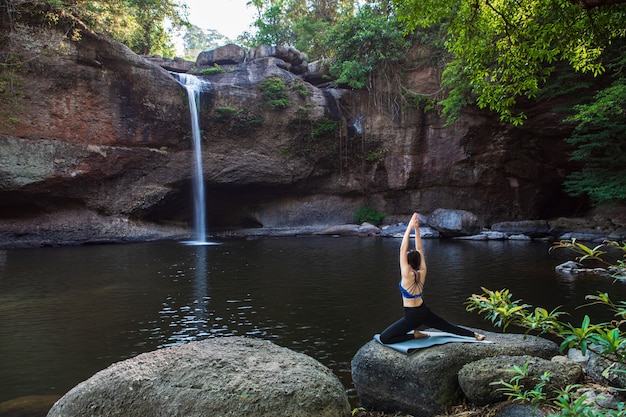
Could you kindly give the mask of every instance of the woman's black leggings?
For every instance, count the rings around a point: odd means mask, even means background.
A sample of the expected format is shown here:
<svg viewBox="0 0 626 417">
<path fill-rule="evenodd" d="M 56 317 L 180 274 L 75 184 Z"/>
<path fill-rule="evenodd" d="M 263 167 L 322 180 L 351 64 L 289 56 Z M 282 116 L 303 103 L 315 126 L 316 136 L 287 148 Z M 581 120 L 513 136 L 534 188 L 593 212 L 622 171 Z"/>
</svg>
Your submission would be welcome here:
<svg viewBox="0 0 626 417">
<path fill-rule="evenodd" d="M 418 307 L 403 307 L 404 317 L 392 324 L 380 334 L 380 341 L 385 344 L 397 343 L 412 339 L 415 337 L 407 332 L 423 326 L 434 328 L 442 331 L 459 335 L 473 337 L 474 332 L 451 323 L 442 318 L 434 313 L 424 303 Z"/>
</svg>

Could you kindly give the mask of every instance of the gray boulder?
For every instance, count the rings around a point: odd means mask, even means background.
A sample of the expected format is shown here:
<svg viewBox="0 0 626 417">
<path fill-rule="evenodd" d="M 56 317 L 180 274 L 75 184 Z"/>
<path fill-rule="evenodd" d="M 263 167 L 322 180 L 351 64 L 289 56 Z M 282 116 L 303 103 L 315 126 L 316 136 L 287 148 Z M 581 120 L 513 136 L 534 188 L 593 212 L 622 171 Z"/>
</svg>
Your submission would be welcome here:
<svg viewBox="0 0 626 417">
<path fill-rule="evenodd" d="M 185 60 L 183 58 L 177 57 L 173 58 L 173 59 L 162 57 L 158 55 L 151 55 L 149 56 L 141 56 L 145 59 L 169 71 L 186 73 L 190 71 L 194 67 L 194 62 Z"/>
<path fill-rule="evenodd" d="M 114 364 L 73 388 L 52 407 L 47 417 L 74 417 L 82 416 L 101 417 L 118 416 L 122 417 L 229 416 L 322 416 L 333 417 L 350 415 L 350 408 L 345 391 L 338 379 L 329 369 L 310 357 L 262 340 L 242 337 L 225 337 L 205 340 L 157 350 Z"/>
<path fill-rule="evenodd" d="M 505 233 L 509 235 L 516 235 L 521 234 L 533 237 L 544 237 L 548 235 L 550 231 L 550 226 L 546 220 L 527 220 L 523 221 L 501 222 L 492 225 L 490 230 Z"/>
<path fill-rule="evenodd" d="M 595 242 L 600 243 L 604 241 L 607 237 L 607 233 L 601 230 L 589 229 L 585 229 L 581 230 L 578 230 L 567 232 L 557 237 L 561 240 L 575 239 L 579 241 L 588 242 Z"/>
<path fill-rule="evenodd" d="M 373 236 L 380 235 L 380 228 L 368 223 L 364 223 L 360 225 L 350 224 L 333 226 L 324 229 L 316 234 L 327 235 L 354 236 Z"/>
<path fill-rule="evenodd" d="M 469 211 L 461 210 L 437 209 L 428 217 L 427 224 L 430 226 L 440 232 L 443 237 L 469 236 L 478 234 L 482 229 L 477 216 Z"/>
<path fill-rule="evenodd" d="M 234 44 L 229 44 L 210 51 L 204 51 L 200 53 L 196 59 L 196 66 L 199 67 L 216 65 L 239 64 L 243 63 L 246 55 L 243 48 Z"/>
<path fill-rule="evenodd" d="M 548 412 L 541 409 L 536 406 L 529 404 L 516 404 L 508 404 L 503 407 L 496 412 L 492 417 L 544 417 L 548 415 Z"/>
<path fill-rule="evenodd" d="M 466 364 L 488 357 L 504 355 L 528 355 L 548 359 L 558 354 L 558 347 L 555 343 L 539 337 L 510 334 L 502 334 L 480 331 L 486 334 L 492 344 L 476 343 L 450 343 L 420 350 L 410 355 L 406 355 L 384 346 L 373 340 L 363 346 L 352 359 L 352 378 L 362 406 L 368 409 L 389 412 L 405 412 L 417 417 L 426 417 L 442 413 L 446 408 L 463 402 L 464 396 L 458 381 L 458 372 Z"/>
<path fill-rule="evenodd" d="M 396 225 L 384 226 L 381 232 L 381 236 L 385 237 L 398 238 L 402 238 L 406 229 L 406 224 L 398 224 Z M 432 228 L 428 226 L 420 226 L 420 236 L 423 238 L 440 238 L 440 233 Z M 414 232 L 410 235 L 414 238 Z"/>
<path fill-rule="evenodd" d="M 308 63 L 307 70 L 303 77 L 304 80 L 314 85 L 319 85 L 328 83 L 333 79 L 330 75 L 329 67 L 330 65 L 328 61 L 324 60 L 314 61 L 315 62 Z"/>
<path fill-rule="evenodd" d="M 586 268 L 581 264 L 574 261 L 567 261 L 563 263 L 556 266 L 555 269 L 556 272 L 563 275 L 598 276 L 606 277 L 608 278 L 612 276 L 613 272 L 604 268 Z"/>
<path fill-rule="evenodd" d="M 547 360 L 542 358 L 526 355 L 519 356 L 497 356 L 486 358 L 464 365 L 458 373 L 459 384 L 463 392 L 469 401 L 477 405 L 483 405 L 495 403 L 506 400 L 507 396 L 497 389 L 504 387 L 497 381 L 509 382 L 516 374 L 510 370 L 515 366 L 522 368 L 528 362 L 528 377 L 520 381 L 525 390 L 532 390 L 540 380 L 540 376 L 545 372 L 550 372 L 550 378 L 543 392 L 550 392 L 580 381 L 583 376 L 583 369 L 581 365 L 563 358 L 562 360 Z"/>
<path fill-rule="evenodd" d="M 621 364 L 617 361 L 597 354 L 591 351 L 587 351 L 589 355 L 589 359 L 586 368 L 587 374 L 596 382 L 600 384 L 622 389 L 626 389 L 626 364 Z"/>
<path fill-rule="evenodd" d="M 248 52 L 248 58 L 251 60 L 274 57 L 284 61 L 286 70 L 296 74 L 305 74 L 308 70 L 307 58 L 305 54 L 292 47 L 286 46 L 273 46 L 261 45 L 251 48 Z"/>
</svg>

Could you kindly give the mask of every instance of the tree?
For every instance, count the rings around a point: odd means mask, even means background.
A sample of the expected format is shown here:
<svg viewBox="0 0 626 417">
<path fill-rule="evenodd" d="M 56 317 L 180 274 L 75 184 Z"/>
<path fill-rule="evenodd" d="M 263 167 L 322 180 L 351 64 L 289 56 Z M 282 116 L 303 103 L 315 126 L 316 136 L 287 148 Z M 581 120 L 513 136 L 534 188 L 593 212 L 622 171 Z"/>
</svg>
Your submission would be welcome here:
<svg viewBox="0 0 626 417">
<path fill-rule="evenodd" d="M 166 18 L 175 26 L 183 26 L 188 24 L 185 17 L 186 9 L 180 12 L 181 6 L 172 0 L 127 0 L 127 6 L 130 13 L 140 28 L 134 39 L 134 44 L 130 47 L 136 52 L 145 55 L 159 53 L 165 56 L 171 56 L 173 51 L 173 45 L 169 36 L 164 29 L 164 22 Z"/>
<path fill-rule="evenodd" d="M 258 15 L 253 25 L 257 28 L 257 33 L 253 36 L 248 35 L 246 40 L 248 44 L 255 45 L 288 45 L 292 44 L 293 35 L 286 13 L 286 0 L 269 0 L 266 2 L 262 0 L 254 0 L 249 3 L 256 7 Z"/>
<path fill-rule="evenodd" d="M 179 28 L 188 26 L 187 17 L 187 9 L 173 0 L 78 0 L 71 1 L 51 0 L 40 0 L 41 4 L 46 4 L 54 11 L 70 15 L 82 21 L 92 30 L 103 33 L 128 46 L 135 52 L 141 54 L 159 54 L 165 56 L 174 56 L 174 48 L 170 35 L 165 28 L 165 20 L 169 21 L 173 27 Z"/>
<path fill-rule="evenodd" d="M 248 4 L 257 8 L 258 16 L 253 25 L 258 29 L 255 35 L 245 34 L 241 40 L 249 46 L 264 45 L 290 45 L 303 52 L 311 59 L 318 59 L 327 57 L 330 53 L 326 41 L 329 32 L 341 18 L 352 15 L 354 8 L 354 0 L 251 0 Z"/>
<path fill-rule="evenodd" d="M 204 30 L 197 26 L 192 25 L 186 29 L 183 36 L 184 46 L 184 55 L 194 59 L 200 52 L 214 49 L 228 41 L 228 39 L 217 31 L 212 29 Z"/>
<path fill-rule="evenodd" d="M 469 99 L 474 99 L 479 107 L 496 111 L 504 121 L 521 124 L 525 118 L 525 114 L 516 112 L 515 103 L 522 97 L 533 98 L 552 72 L 557 62 L 566 61 L 577 71 L 598 75 L 606 71 L 601 58 L 605 47 L 615 40 L 626 37 L 626 6 L 623 0 L 524 0 L 520 1 L 504 0 L 394 0 L 398 18 L 407 25 L 407 31 L 442 25 L 446 34 L 446 47 L 454 57 L 444 74 L 452 93 L 444 103 L 444 108 L 450 117 Z"/>
<path fill-rule="evenodd" d="M 355 89 L 371 87 L 371 77 L 377 73 L 384 72 L 403 60 L 409 44 L 402 32 L 402 28 L 394 15 L 374 5 L 366 4 L 357 12 L 356 16 L 342 20 L 338 25 L 334 27 L 329 36 L 329 44 L 335 50 L 330 70 L 331 74 L 336 77 L 338 83 L 344 83 Z M 398 70 L 392 70 L 393 74 Z"/>
<path fill-rule="evenodd" d="M 607 202 L 626 203 L 626 77 L 617 81 L 609 87 L 600 91 L 591 103 L 575 106 L 576 114 L 567 120 L 578 123 L 573 135 L 565 141 L 575 146 L 571 160 L 583 162 L 583 168 L 569 175 L 564 185 L 566 192 L 573 195 L 587 194 L 596 205 Z"/>
</svg>

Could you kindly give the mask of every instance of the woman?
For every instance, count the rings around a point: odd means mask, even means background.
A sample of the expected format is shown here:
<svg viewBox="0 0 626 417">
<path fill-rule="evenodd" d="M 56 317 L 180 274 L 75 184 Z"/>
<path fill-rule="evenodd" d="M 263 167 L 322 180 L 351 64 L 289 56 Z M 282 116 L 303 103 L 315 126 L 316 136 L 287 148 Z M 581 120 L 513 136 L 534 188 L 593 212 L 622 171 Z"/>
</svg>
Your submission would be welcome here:
<svg viewBox="0 0 626 417">
<path fill-rule="evenodd" d="M 400 257 L 401 280 L 399 284 L 399 289 L 402 294 L 404 317 L 392 324 L 380 334 L 380 341 L 385 344 L 397 343 L 416 338 L 428 337 L 428 335 L 420 332 L 418 328 L 423 325 L 458 335 L 474 337 L 478 340 L 483 340 L 486 336 L 471 331 L 448 322 L 434 313 L 425 305 L 422 296 L 427 270 L 422 248 L 422 244 L 419 227 L 418 213 L 414 213 L 404 234 L 400 249 Z M 408 250 L 409 246 L 411 230 L 415 230 L 415 250 Z M 413 329 L 413 334 L 408 333 Z"/>
</svg>

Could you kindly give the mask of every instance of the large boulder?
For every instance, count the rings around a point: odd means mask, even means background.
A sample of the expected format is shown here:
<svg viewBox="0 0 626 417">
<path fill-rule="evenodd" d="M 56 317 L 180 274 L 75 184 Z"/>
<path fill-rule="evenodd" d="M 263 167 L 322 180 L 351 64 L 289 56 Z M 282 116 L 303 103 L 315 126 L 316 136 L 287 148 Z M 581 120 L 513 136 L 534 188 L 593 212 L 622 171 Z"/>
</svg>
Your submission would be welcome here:
<svg viewBox="0 0 626 417">
<path fill-rule="evenodd" d="M 427 417 L 441 413 L 448 407 L 462 403 L 464 396 L 458 381 L 458 372 L 465 364 L 489 357 L 504 355 L 528 355 L 548 359 L 558 354 L 558 347 L 555 343 L 539 337 L 510 334 L 500 334 L 482 331 L 493 344 L 473 343 L 451 343 L 419 350 L 409 356 L 384 346 L 373 340 L 362 347 L 352 359 L 352 376 L 361 404 L 368 409 L 390 412 L 405 412 L 417 417 Z"/>
<path fill-rule="evenodd" d="M 234 44 L 229 44 L 209 51 L 204 51 L 199 54 L 196 60 L 196 66 L 200 68 L 207 66 L 234 64 L 239 64 L 243 63 L 246 55 L 243 48 Z"/>
<path fill-rule="evenodd" d="M 482 229 L 482 227 L 477 216 L 469 211 L 461 210 L 440 209 L 442 208 L 434 210 L 428 218 L 427 223 L 429 226 L 440 232 L 442 236 L 446 237 L 467 236 L 478 234 Z"/>
<path fill-rule="evenodd" d="M 469 401 L 477 405 L 483 405 L 495 403 L 506 400 L 507 395 L 498 389 L 503 388 L 499 381 L 509 382 L 516 374 L 510 370 L 515 366 L 522 368 L 527 364 L 527 378 L 523 378 L 521 382 L 524 390 L 532 390 L 540 382 L 540 378 L 545 372 L 549 372 L 550 377 L 543 392 L 553 392 L 580 381 L 583 376 L 583 367 L 579 364 L 561 357 L 556 357 L 552 360 L 526 355 L 521 356 L 498 356 L 490 357 L 469 363 L 463 366 L 458 374 L 459 385 Z"/>
<path fill-rule="evenodd" d="M 296 74 L 302 74 L 308 71 L 308 63 L 306 62 L 307 58 L 305 54 L 292 47 L 286 46 L 275 46 L 261 45 L 251 48 L 248 52 L 248 58 L 251 60 L 255 60 L 273 57 L 284 61 L 285 65 L 285 69 Z"/>
<path fill-rule="evenodd" d="M 186 60 L 182 58 L 178 57 L 173 58 L 173 59 L 162 57 L 158 55 L 144 55 L 143 58 L 169 71 L 180 73 L 184 73 L 188 72 L 192 69 L 196 62 Z"/>
<path fill-rule="evenodd" d="M 510 235 L 517 235 L 521 234 L 533 237 L 543 237 L 548 235 L 550 231 L 550 226 L 546 220 L 527 220 L 523 221 L 499 222 L 492 225 L 490 230 L 500 232 Z"/>
<path fill-rule="evenodd" d="M 114 364 L 73 388 L 52 407 L 47 417 L 76 417 L 88 415 L 94 417 L 196 416 L 284 416 L 337 417 L 350 415 L 350 408 L 345 391 L 338 379 L 330 370 L 312 358 L 266 341 L 242 337 L 228 337 L 204 340 L 154 351 Z"/>
</svg>

